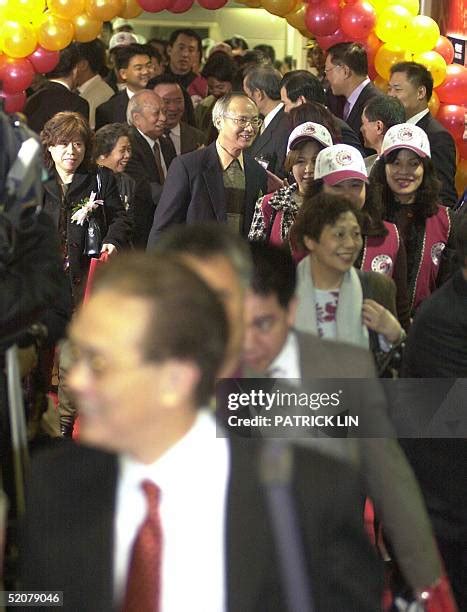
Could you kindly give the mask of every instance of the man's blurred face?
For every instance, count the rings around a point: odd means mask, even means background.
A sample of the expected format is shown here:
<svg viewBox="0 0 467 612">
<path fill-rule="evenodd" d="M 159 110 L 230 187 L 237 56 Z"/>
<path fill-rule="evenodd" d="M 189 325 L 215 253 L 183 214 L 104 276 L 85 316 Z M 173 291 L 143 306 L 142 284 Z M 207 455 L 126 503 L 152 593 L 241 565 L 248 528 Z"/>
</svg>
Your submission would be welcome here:
<svg viewBox="0 0 467 612">
<path fill-rule="evenodd" d="M 160 97 L 155 93 L 148 91 L 139 102 L 141 110 L 133 115 L 133 123 L 136 128 L 153 140 L 157 140 L 163 133 L 165 126 L 165 116 L 163 103 Z"/>
<path fill-rule="evenodd" d="M 408 119 L 422 110 L 426 103 L 424 92 L 424 88 L 418 88 L 407 78 L 407 74 L 404 72 L 394 72 L 390 78 L 388 89 L 388 95 L 399 99 L 405 108 L 406 114 L 406 118 Z"/>
<path fill-rule="evenodd" d="M 259 373 L 265 372 L 280 353 L 285 344 L 289 332 L 294 323 L 295 315 L 295 299 L 286 307 L 281 306 L 276 295 L 272 294 L 264 296 L 248 290 L 245 297 L 245 328 L 242 363 Z"/>
<path fill-rule="evenodd" d="M 152 75 L 152 67 L 151 58 L 147 55 L 134 55 L 129 61 L 128 67 L 119 70 L 119 75 L 122 80 L 131 91 L 136 92 L 145 88 Z"/>
<path fill-rule="evenodd" d="M 232 88 L 231 82 L 227 81 L 221 81 L 214 77 L 211 76 L 207 78 L 208 88 L 208 93 L 218 99 L 219 98 L 231 92 Z"/>
<path fill-rule="evenodd" d="M 362 114 L 362 119 L 361 132 L 363 136 L 365 146 L 369 148 L 378 149 L 380 144 L 382 141 L 382 128 L 383 126 L 382 122 L 378 120 L 374 121 L 370 121 L 367 117 L 364 110 Z"/>
<path fill-rule="evenodd" d="M 331 87 L 333 95 L 345 95 L 345 83 L 347 76 L 348 71 L 347 67 L 341 64 L 335 64 L 332 62 L 332 58 L 330 54 L 328 54 L 325 61 L 325 75 Z"/>
<path fill-rule="evenodd" d="M 258 109 L 254 102 L 243 96 L 233 98 L 230 102 L 226 112 L 222 118 L 219 130 L 219 141 L 224 148 L 231 152 L 246 149 L 251 145 L 260 127 L 258 123 L 259 118 Z"/>
<path fill-rule="evenodd" d="M 286 88 L 282 87 L 280 91 L 281 99 L 281 101 L 284 105 L 284 113 L 288 113 L 294 108 L 301 105 L 302 103 L 299 98 L 294 102 L 288 97 Z"/>
<path fill-rule="evenodd" d="M 166 119 L 166 127 L 172 129 L 179 124 L 183 115 L 185 107 L 183 94 L 181 88 L 178 84 L 160 84 L 154 87 L 154 92 L 163 100 L 165 109 Z"/>
<path fill-rule="evenodd" d="M 229 340 L 227 348 L 226 363 L 232 364 L 233 368 L 230 372 L 224 371 L 223 375 L 227 376 L 232 374 L 237 365 L 241 352 L 243 339 L 244 323 L 244 288 L 238 274 L 228 258 L 222 254 L 205 259 L 185 253 L 184 260 L 205 282 L 218 296 L 224 305 L 229 323 Z"/>
<path fill-rule="evenodd" d="M 196 61 L 198 61 L 199 55 L 199 50 L 197 38 L 190 37 L 183 34 L 179 34 L 173 45 L 168 47 L 168 53 L 170 61 L 170 68 L 174 74 L 186 74 L 191 72 Z"/>
</svg>

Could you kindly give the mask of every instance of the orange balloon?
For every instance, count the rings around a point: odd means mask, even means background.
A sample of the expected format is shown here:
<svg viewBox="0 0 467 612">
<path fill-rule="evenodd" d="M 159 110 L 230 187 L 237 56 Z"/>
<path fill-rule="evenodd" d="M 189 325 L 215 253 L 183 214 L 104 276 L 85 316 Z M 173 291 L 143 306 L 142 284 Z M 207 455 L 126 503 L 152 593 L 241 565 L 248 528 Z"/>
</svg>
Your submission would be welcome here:
<svg viewBox="0 0 467 612">
<path fill-rule="evenodd" d="M 457 166 L 457 170 L 455 180 L 456 188 L 460 197 L 467 187 L 467 159 L 462 159 Z"/>
<path fill-rule="evenodd" d="M 386 94 L 388 90 L 388 81 L 384 79 L 379 75 L 377 75 L 375 79 L 373 81 L 374 85 L 381 91 Z"/>
<path fill-rule="evenodd" d="M 37 39 L 33 29 L 30 25 L 16 22 L 17 21 L 5 21 L 1 27 L 1 48 L 5 54 L 13 58 L 23 58 L 33 53 L 37 45 Z"/>
<path fill-rule="evenodd" d="M 433 116 L 436 116 L 440 107 L 440 101 L 436 91 L 433 90 L 432 95 L 428 103 L 428 106 L 430 111 Z"/>
<path fill-rule="evenodd" d="M 120 14 L 123 8 L 124 0 L 85 0 L 85 4 L 86 12 L 94 19 L 102 21 L 108 21 Z"/>
<path fill-rule="evenodd" d="M 69 20 L 83 12 L 84 12 L 84 0 L 47 0 L 47 5 L 49 10 L 51 14 L 62 19 Z"/>
<path fill-rule="evenodd" d="M 74 39 L 79 42 L 89 42 L 97 38 L 103 26 L 103 22 L 94 19 L 86 13 L 79 14 L 73 18 L 74 34 Z"/>
<path fill-rule="evenodd" d="M 296 5 L 295 10 L 284 16 L 289 25 L 299 30 L 303 31 L 307 31 L 304 19 L 305 19 L 306 3 L 300 2 Z"/>
<path fill-rule="evenodd" d="M 296 0 L 262 0 L 262 5 L 264 9 L 273 14 L 282 17 L 289 13 L 293 11 L 296 5 Z"/>
<path fill-rule="evenodd" d="M 412 61 L 424 65 L 430 72 L 433 78 L 435 88 L 442 84 L 446 77 L 446 73 L 447 67 L 445 59 L 440 54 L 435 51 L 427 51 L 413 54 Z"/>
<path fill-rule="evenodd" d="M 377 51 L 374 62 L 377 73 L 385 80 L 389 81 L 390 77 L 390 69 L 392 65 L 405 60 L 405 51 L 402 47 L 389 43 L 385 43 Z"/>
<path fill-rule="evenodd" d="M 67 20 L 61 19 L 52 15 L 47 12 L 43 21 L 37 30 L 37 37 L 39 45 L 45 49 L 52 51 L 58 51 L 68 46 L 73 39 L 74 29 L 72 22 Z"/>
<path fill-rule="evenodd" d="M 118 14 L 125 19 L 131 19 L 135 18 L 141 14 L 143 10 L 140 6 L 136 0 L 124 0 L 123 10 Z"/>
</svg>

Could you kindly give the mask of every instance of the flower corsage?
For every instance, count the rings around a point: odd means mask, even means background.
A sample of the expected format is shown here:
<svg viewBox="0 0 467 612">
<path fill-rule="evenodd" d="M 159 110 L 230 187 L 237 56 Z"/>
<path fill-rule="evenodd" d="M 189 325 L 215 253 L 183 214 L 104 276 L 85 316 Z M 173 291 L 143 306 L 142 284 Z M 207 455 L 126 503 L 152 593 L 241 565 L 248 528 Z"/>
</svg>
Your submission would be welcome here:
<svg viewBox="0 0 467 612">
<path fill-rule="evenodd" d="M 85 221 L 88 219 L 92 212 L 100 206 L 104 206 L 104 201 L 101 199 L 96 199 L 97 193 L 92 191 L 89 197 L 84 198 L 79 202 L 72 208 L 72 212 L 71 221 L 79 225 L 83 226 Z"/>
</svg>

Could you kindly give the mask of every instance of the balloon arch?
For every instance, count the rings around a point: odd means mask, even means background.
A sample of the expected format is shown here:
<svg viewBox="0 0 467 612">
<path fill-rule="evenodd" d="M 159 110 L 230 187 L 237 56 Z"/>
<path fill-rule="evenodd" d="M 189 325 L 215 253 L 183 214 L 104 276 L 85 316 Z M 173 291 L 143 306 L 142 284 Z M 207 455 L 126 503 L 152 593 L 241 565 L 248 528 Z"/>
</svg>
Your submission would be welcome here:
<svg viewBox="0 0 467 612">
<path fill-rule="evenodd" d="M 419 0 L 274 0 L 235 0 L 241 4 L 253 8 L 262 8 L 275 15 L 285 18 L 287 22 L 305 36 L 314 36 L 322 48 L 326 49 L 337 42 L 358 41 L 364 45 L 368 53 L 370 76 L 382 91 L 387 85 L 390 67 L 398 61 L 411 60 L 424 64 L 433 74 L 435 88 L 430 103 L 430 111 L 451 133 L 456 141 L 459 161 L 456 183 L 459 191 L 467 185 L 467 142 L 463 140 L 465 113 L 465 93 L 467 89 L 467 68 L 458 64 L 453 64 L 454 50 L 450 41 L 441 35 L 437 23 L 429 17 L 419 14 Z M 21 111 L 26 99 L 25 89 L 29 87 L 36 72 L 45 73 L 53 69 L 58 61 L 58 52 L 72 41 L 89 42 L 98 36 L 104 23 L 118 16 L 128 19 L 135 18 L 144 11 L 155 13 L 167 10 L 173 13 L 184 13 L 192 7 L 194 0 L 0 0 L 0 79 L 5 110 L 9 112 Z M 228 0 L 196 0 L 202 8 L 214 10 L 222 8 Z"/>
</svg>

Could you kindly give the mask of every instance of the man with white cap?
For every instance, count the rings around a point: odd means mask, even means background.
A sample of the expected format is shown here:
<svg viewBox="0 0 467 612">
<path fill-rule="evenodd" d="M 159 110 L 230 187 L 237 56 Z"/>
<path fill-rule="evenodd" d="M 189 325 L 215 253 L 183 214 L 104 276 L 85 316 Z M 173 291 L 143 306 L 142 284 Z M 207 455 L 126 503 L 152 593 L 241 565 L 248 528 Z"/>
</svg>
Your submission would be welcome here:
<svg viewBox="0 0 467 612">
<path fill-rule="evenodd" d="M 249 234 L 249 240 L 269 241 L 273 244 L 279 245 L 288 240 L 289 232 L 303 199 L 312 185 L 316 158 L 321 150 L 333 144 L 331 135 L 325 127 L 317 123 L 307 122 L 297 126 L 291 133 L 288 139 L 284 169 L 293 175 L 294 182 L 260 198 L 256 204 L 253 220 Z"/>
</svg>

